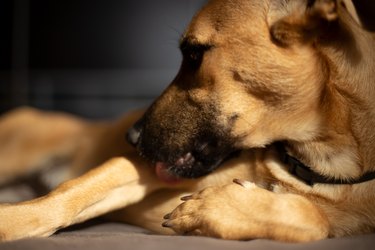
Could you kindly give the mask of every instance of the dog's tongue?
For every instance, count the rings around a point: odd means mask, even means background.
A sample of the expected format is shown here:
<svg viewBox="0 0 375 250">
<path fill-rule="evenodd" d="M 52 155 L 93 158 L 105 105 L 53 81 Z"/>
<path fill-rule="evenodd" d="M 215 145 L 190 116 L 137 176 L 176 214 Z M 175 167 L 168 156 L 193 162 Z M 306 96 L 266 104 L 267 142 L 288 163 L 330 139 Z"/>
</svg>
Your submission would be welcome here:
<svg viewBox="0 0 375 250">
<path fill-rule="evenodd" d="M 170 184 L 176 184 L 182 181 L 181 180 L 181 179 L 176 176 L 175 176 L 168 171 L 168 167 L 167 164 L 161 162 L 157 162 L 155 166 L 155 171 L 158 178 L 164 182 Z"/>
</svg>

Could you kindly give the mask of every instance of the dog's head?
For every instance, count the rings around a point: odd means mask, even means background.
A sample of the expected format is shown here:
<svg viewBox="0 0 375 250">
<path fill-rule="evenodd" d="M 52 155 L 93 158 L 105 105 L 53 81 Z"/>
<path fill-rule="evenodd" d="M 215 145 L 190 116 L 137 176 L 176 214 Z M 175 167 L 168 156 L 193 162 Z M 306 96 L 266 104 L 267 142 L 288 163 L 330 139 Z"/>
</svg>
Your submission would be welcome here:
<svg viewBox="0 0 375 250">
<path fill-rule="evenodd" d="M 199 177 L 212 171 L 225 159 L 238 150 L 257 147 L 262 147 L 279 140 L 292 140 L 299 141 L 308 140 L 318 135 L 322 118 L 325 83 L 328 76 L 325 59 L 320 55 L 315 47 L 315 42 L 335 29 L 339 6 L 333 1 L 325 1 L 297 0 L 293 1 L 277 0 L 215 0 L 210 2 L 194 18 L 181 40 L 180 44 L 183 60 L 181 68 L 175 79 L 159 98 L 155 101 L 142 118 L 129 133 L 130 140 L 138 149 L 142 155 L 156 164 L 167 168 L 169 172 L 181 177 Z"/>
</svg>

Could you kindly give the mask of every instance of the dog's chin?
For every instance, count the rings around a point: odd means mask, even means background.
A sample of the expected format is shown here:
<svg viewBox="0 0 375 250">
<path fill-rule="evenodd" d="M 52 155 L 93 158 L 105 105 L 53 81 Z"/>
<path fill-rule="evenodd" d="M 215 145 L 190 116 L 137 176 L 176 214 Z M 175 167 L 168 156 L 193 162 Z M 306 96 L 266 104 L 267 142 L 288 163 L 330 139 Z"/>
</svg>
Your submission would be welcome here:
<svg viewBox="0 0 375 250">
<path fill-rule="evenodd" d="M 193 179 L 197 178 L 202 177 L 209 174 L 218 168 L 219 168 L 222 163 L 236 156 L 239 152 L 234 150 L 230 152 L 216 157 L 203 157 L 197 156 L 190 152 L 180 157 L 173 163 L 157 162 L 155 164 L 155 171 L 158 178 L 164 182 L 171 184 L 179 183 L 183 179 Z"/>
</svg>

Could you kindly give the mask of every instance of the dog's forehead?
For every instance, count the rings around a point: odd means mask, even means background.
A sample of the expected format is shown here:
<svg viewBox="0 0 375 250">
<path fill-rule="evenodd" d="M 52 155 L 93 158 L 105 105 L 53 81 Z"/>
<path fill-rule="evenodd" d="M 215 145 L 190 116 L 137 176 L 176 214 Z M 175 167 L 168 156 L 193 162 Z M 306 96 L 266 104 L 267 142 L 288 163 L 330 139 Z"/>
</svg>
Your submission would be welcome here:
<svg viewBox="0 0 375 250">
<path fill-rule="evenodd" d="M 235 33 L 245 34 L 252 32 L 256 32 L 257 27 L 265 26 L 265 22 L 267 13 L 267 1 L 251 0 L 211 0 L 196 14 L 185 32 L 184 37 L 193 37 L 195 41 L 204 44 L 209 44 L 214 41 L 217 41 L 224 37 L 237 35 Z"/>
</svg>

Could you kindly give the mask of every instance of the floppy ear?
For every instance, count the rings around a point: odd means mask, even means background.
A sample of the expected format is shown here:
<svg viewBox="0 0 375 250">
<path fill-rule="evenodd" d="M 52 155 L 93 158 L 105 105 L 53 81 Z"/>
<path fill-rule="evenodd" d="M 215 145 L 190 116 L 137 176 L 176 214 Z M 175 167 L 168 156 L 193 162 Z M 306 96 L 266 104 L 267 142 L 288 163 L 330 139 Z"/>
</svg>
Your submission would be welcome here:
<svg viewBox="0 0 375 250">
<path fill-rule="evenodd" d="M 270 0 L 270 7 L 268 17 L 268 21 L 272 38 L 275 42 L 283 46 L 287 46 L 298 43 L 308 43 L 312 41 L 328 27 L 329 23 L 334 22 L 338 19 L 337 4 L 336 0 Z"/>
</svg>

